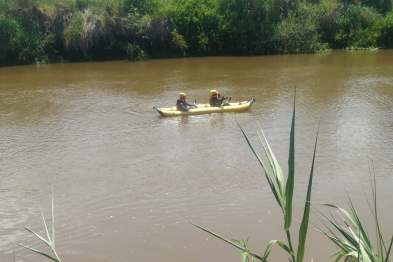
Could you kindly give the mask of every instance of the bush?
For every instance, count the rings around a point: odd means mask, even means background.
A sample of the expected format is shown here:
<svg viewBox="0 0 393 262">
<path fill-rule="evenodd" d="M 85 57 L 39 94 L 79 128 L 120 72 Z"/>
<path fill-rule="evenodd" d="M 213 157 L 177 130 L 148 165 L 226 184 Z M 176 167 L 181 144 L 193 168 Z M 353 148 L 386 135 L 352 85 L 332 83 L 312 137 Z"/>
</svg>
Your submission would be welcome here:
<svg viewBox="0 0 393 262">
<path fill-rule="evenodd" d="M 333 47 L 336 48 L 356 47 L 357 46 L 362 47 L 369 44 L 373 42 L 372 37 L 366 35 L 370 32 L 362 32 L 367 28 L 375 22 L 378 17 L 378 13 L 377 13 L 371 8 L 363 6 L 354 5 L 350 4 L 342 12 L 337 21 L 336 31 L 335 36 L 333 42 Z"/>
<path fill-rule="evenodd" d="M 277 19 L 274 15 L 275 10 L 273 10 L 272 2 L 267 0 L 220 0 L 220 26 L 222 42 L 222 48 L 226 54 L 237 55 L 251 55 L 264 53 L 268 53 L 270 47 L 270 43 L 273 33 L 273 25 Z"/>
<path fill-rule="evenodd" d="M 170 46 L 174 48 L 175 49 L 180 49 L 182 51 L 186 50 L 188 47 L 188 46 L 183 37 L 183 36 L 178 33 L 176 29 L 174 29 L 171 33 L 172 37 L 172 41 L 170 42 Z"/>
<path fill-rule="evenodd" d="M 14 60 L 19 49 L 23 46 L 24 40 L 26 37 L 26 32 L 22 26 L 20 22 L 13 18 L 8 16 L 0 15 L 0 64 L 6 63 L 6 59 L 11 59 L 12 56 Z"/>
<path fill-rule="evenodd" d="M 54 49 L 55 41 L 55 35 L 51 34 L 31 33 L 25 41 L 25 42 L 19 53 L 18 58 L 19 63 L 28 64 L 34 63 L 39 64 L 48 63 L 52 62 L 54 54 L 58 52 Z"/>
<path fill-rule="evenodd" d="M 144 60 L 148 59 L 147 53 L 136 43 L 134 42 L 132 43 L 128 43 L 125 49 L 127 55 L 127 59 L 130 60 Z"/>
<path fill-rule="evenodd" d="M 69 23 L 65 28 L 63 33 L 64 37 L 64 40 L 66 49 L 85 50 L 87 49 L 86 39 L 83 38 L 84 33 L 83 32 L 83 18 L 81 13 L 76 13 L 71 19 Z"/>
<path fill-rule="evenodd" d="M 350 49 L 359 49 L 382 48 L 393 48 L 393 12 L 389 12 L 383 17 L 381 16 L 374 20 L 370 26 L 363 30 L 359 30 L 358 32 L 351 34 L 351 40 Z"/>
<path fill-rule="evenodd" d="M 315 10 L 311 5 L 301 5 L 299 9 L 297 10 L 290 11 L 288 17 L 284 19 L 277 25 L 274 39 L 276 43 L 276 49 L 278 53 L 314 53 L 320 51 L 320 47 L 326 48 L 326 45 L 322 44 L 317 30 L 318 26 Z"/>
<path fill-rule="evenodd" d="M 378 47 L 385 48 L 393 48 L 393 11 L 392 11 L 388 13 L 387 13 L 385 17 L 382 17 L 377 20 L 373 26 L 373 31 L 376 37 L 376 44 Z"/>
<path fill-rule="evenodd" d="M 213 53 L 218 49 L 219 43 L 219 22 L 218 9 L 219 5 L 217 0 L 176 0 L 169 16 L 173 17 L 174 23 L 178 28 L 178 33 L 182 35 L 188 44 L 190 53 L 199 54 L 204 54 Z"/>
</svg>

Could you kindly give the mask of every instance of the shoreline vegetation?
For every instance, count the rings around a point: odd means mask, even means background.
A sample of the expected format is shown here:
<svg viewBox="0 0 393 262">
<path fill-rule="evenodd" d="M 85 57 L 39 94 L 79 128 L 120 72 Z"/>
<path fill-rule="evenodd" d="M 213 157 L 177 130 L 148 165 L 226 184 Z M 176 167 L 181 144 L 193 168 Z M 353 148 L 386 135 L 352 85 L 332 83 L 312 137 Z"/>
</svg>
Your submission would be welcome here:
<svg viewBox="0 0 393 262">
<path fill-rule="evenodd" d="M 208 56 L 247 56 L 277 54 L 298 54 L 323 52 L 335 49 L 363 50 L 367 49 L 393 49 L 393 0 L 312 0 L 308 1 L 292 0 L 98 0 L 0 0 L 0 66 L 48 63 L 60 63 L 86 61 L 137 60 L 164 58 Z"/>
</svg>

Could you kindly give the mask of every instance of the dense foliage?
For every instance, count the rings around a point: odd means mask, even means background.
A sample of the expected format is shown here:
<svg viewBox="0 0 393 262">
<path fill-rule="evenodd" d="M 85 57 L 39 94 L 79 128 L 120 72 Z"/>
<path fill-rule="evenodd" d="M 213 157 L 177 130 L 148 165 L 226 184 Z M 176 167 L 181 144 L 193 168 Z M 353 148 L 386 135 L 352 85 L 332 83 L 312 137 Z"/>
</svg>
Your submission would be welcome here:
<svg viewBox="0 0 393 262">
<path fill-rule="evenodd" d="M 218 55 L 254 55 L 284 53 L 312 53 L 344 48 L 350 49 L 393 48 L 393 21 L 392 0 L 312 0 L 308 1 L 292 0 L 0 0 L 0 65 L 123 59 L 140 60 L 149 58 Z"/>
</svg>

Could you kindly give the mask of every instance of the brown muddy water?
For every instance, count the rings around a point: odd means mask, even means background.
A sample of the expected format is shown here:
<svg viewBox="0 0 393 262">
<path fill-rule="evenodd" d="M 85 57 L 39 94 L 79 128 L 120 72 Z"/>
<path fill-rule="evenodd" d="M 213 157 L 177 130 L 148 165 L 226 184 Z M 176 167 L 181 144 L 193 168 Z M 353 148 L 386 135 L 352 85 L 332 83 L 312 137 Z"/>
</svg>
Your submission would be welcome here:
<svg viewBox="0 0 393 262">
<path fill-rule="evenodd" d="M 362 183 L 369 194 L 369 158 L 374 162 L 378 191 L 378 200 L 382 231 L 387 239 L 393 231 L 391 224 L 393 200 L 393 50 L 370 52 L 335 51 L 327 54 L 253 57 L 219 57 L 133 62 L 113 62 L 43 65 L 0 68 L 0 234 L 2 238 L 50 252 L 46 247 L 21 227 L 25 226 L 45 234 L 40 211 L 40 206 L 50 225 L 52 189 L 55 203 L 56 241 L 59 256 L 64 261 L 82 262 L 115 261 L 177 262 L 222 261 L 241 261 L 241 253 L 186 222 L 191 221 L 231 239 L 249 238 L 249 248 L 262 256 L 268 241 L 275 239 L 286 241 L 283 231 L 283 218 L 260 167 L 236 124 L 237 120 L 260 150 L 256 127 L 258 121 L 286 174 L 290 126 L 295 85 L 297 89 L 295 203 L 292 236 L 295 242 L 302 213 L 318 123 L 320 127 L 314 174 L 312 201 L 334 203 L 346 207 L 345 190 L 351 195 L 372 237 L 373 233 L 372 218 L 365 200 Z M 211 88 L 238 101 L 257 99 L 251 109 L 245 112 L 169 118 L 159 116 L 152 106 L 173 106 L 180 91 L 186 92 L 189 101 L 206 102 Z M 331 261 L 335 250 L 331 243 L 313 230 L 309 229 L 305 261 Z M 14 246 L 16 261 L 45 261 L 42 257 Z M 0 261 L 13 261 L 13 245 L 0 239 Z M 287 261 L 287 255 L 278 247 L 273 247 L 270 261 Z M 318 224 L 317 214 L 313 214 L 310 220 Z"/>
</svg>

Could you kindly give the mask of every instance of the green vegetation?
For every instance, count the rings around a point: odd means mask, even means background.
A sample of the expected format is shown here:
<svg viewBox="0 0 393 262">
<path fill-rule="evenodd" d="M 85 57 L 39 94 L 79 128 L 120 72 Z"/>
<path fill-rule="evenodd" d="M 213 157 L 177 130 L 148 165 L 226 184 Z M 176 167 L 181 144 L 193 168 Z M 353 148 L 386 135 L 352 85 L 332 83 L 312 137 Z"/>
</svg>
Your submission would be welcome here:
<svg viewBox="0 0 393 262">
<path fill-rule="evenodd" d="M 333 217 L 329 218 L 329 217 L 320 212 L 322 216 L 328 220 L 341 236 L 339 239 L 328 226 L 327 228 L 330 233 L 317 229 L 318 231 L 332 241 L 333 243 L 339 251 L 336 257 L 336 261 L 344 257 L 349 261 L 360 261 L 381 262 L 385 262 L 389 261 L 389 254 L 390 254 L 393 242 L 393 235 L 390 241 L 390 244 L 386 247 L 379 224 L 377 209 L 377 201 L 376 188 L 375 173 L 374 176 L 370 177 L 372 193 L 372 200 L 371 204 L 366 195 L 366 198 L 375 222 L 375 228 L 377 251 L 373 250 L 372 242 L 364 227 L 361 222 L 359 217 L 349 195 L 347 195 L 347 200 L 351 213 L 351 214 L 342 208 L 332 204 L 323 204 L 323 205 L 336 209 L 342 219 L 345 226 L 341 226 Z"/>
<path fill-rule="evenodd" d="M 310 53 L 321 52 L 333 49 L 346 49 L 393 48 L 393 19 L 392 0 L 358 0 L 354 1 L 338 0 L 315 0 L 309 1 L 285 0 L 98 0 L 0 0 L 0 65 L 8 65 L 76 61 L 111 60 L 121 59 L 138 60 L 153 58 L 216 55 L 253 55 L 291 53 Z"/>
</svg>

